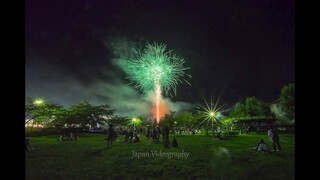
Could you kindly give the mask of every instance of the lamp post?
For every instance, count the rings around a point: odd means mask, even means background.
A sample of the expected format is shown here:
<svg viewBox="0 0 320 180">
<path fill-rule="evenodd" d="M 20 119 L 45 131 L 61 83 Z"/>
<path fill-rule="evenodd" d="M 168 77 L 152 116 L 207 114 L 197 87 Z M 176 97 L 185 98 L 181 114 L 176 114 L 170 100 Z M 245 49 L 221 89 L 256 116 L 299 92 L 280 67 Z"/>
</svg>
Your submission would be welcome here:
<svg viewBox="0 0 320 180">
<path fill-rule="evenodd" d="M 37 99 L 33 102 L 35 106 L 36 105 L 43 105 L 44 103 L 45 102 L 41 99 Z"/>
<path fill-rule="evenodd" d="M 41 99 L 36 99 L 33 103 L 36 107 L 37 108 L 40 106 L 44 105 L 44 101 Z M 33 128 L 34 120 L 34 118 L 32 121 L 31 128 Z"/>
<path fill-rule="evenodd" d="M 136 125 L 137 119 L 136 118 L 132 118 L 132 122 L 134 129 L 135 132 L 136 130 Z"/>
<path fill-rule="evenodd" d="M 141 119 L 137 117 L 133 117 L 130 121 L 129 123 L 132 128 L 133 125 L 133 130 L 136 131 L 137 130 L 137 126 L 138 128 L 142 123 Z"/>
<path fill-rule="evenodd" d="M 211 121 L 212 129 L 212 138 L 214 138 L 214 132 L 213 125 L 213 121 L 215 117 L 215 112 L 210 112 Z"/>
</svg>

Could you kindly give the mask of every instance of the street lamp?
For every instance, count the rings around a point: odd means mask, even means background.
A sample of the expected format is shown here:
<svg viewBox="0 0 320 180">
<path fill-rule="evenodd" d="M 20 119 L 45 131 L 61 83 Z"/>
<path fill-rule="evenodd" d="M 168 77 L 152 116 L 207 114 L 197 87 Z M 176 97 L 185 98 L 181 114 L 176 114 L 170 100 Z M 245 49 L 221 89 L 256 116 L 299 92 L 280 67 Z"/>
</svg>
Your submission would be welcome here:
<svg viewBox="0 0 320 180">
<path fill-rule="evenodd" d="M 142 122 L 140 118 L 139 118 L 133 117 L 135 118 L 132 118 L 129 124 L 132 126 L 133 126 L 134 131 L 136 131 L 136 127 L 141 125 Z"/>
<path fill-rule="evenodd" d="M 136 130 L 136 125 L 137 119 L 136 118 L 132 118 L 132 122 L 134 130 L 135 132 Z"/>
<path fill-rule="evenodd" d="M 34 102 L 35 105 L 40 105 L 44 104 L 44 101 L 41 99 L 36 99 Z"/>
<path fill-rule="evenodd" d="M 219 111 L 223 106 L 218 107 L 218 105 L 220 97 L 219 97 L 216 103 L 212 103 L 212 99 L 209 105 L 205 99 L 204 98 L 205 106 L 199 105 L 201 107 L 198 107 L 199 110 L 197 111 L 201 111 L 199 113 L 200 117 L 202 117 L 205 119 L 199 124 L 201 124 L 206 121 L 208 125 L 209 124 L 211 120 L 212 132 L 212 137 L 214 137 L 213 128 L 213 121 L 216 120 L 217 116 L 219 118 L 220 114 Z M 207 127 L 207 133 L 209 129 Z"/>
</svg>

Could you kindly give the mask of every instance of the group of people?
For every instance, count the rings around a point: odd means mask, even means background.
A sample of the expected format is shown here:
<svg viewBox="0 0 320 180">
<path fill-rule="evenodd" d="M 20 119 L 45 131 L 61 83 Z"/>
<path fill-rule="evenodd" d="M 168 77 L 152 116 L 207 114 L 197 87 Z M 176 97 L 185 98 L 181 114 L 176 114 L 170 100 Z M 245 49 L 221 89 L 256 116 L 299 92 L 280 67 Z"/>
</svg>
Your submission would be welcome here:
<svg viewBox="0 0 320 180">
<path fill-rule="evenodd" d="M 159 127 L 158 126 L 154 128 L 152 132 L 152 137 L 153 141 L 159 143 L 160 134 L 161 132 Z"/>
<path fill-rule="evenodd" d="M 125 138 L 123 142 L 121 143 L 136 143 L 140 142 L 140 140 L 138 134 L 135 132 L 134 134 L 133 131 L 125 131 Z"/>
<path fill-rule="evenodd" d="M 277 129 L 275 127 L 271 127 L 268 131 L 268 135 L 269 139 L 272 143 L 273 147 L 273 152 L 280 151 L 281 151 L 281 147 L 279 141 L 279 135 Z M 256 150 L 258 150 L 264 152 L 262 153 L 267 153 L 271 152 L 271 151 L 269 147 L 265 142 L 263 139 L 261 139 L 257 146 L 251 149 Z"/>
<path fill-rule="evenodd" d="M 60 141 L 74 141 L 79 140 L 79 139 L 78 135 L 73 135 L 73 133 L 66 133 L 62 135 L 61 135 L 59 139 L 57 140 Z"/>
<path fill-rule="evenodd" d="M 281 151 L 281 147 L 279 141 L 279 136 L 278 132 L 276 128 L 272 126 L 268 131 L 268 136 L 270 141 L 271 141 L 273 148 L 273 152 L 280 151 Z M 107 143 L 107 148 L 112 147 L 113 142 L 118 136 L 114 129 L 112 125 L 110 123 L 106 139 Z M 123 143 L 136 143 L 140 142 L 139 135 L 135 132 L 134 134 L 131 130 L 130 132 L 126 131 L 125 136 Z M 263 139 L 261 139 L 257 146 L 251 149 L 261 151 L 265 153 L 272 152 L 269 147 Z M 168 127 L 164 127 L 162 130 L 163 140 L 164 147 L 170 147 L 169 136 L 169 131 Z M 71 133 L 69 134 L 65 134 L 60 136 L 59 141 L 78 140 L 79 138 L 76 134 L 75 136 Z M 154 141 L 159 142 L 160 133 L 160 129 L 161 128 L 157 127 L 152 131 L 152 137 Z M 25 140 L 25 149 L 31 151 L 29 150 L 34 150 L 39 149 L 33 147 L 29 144 L 29 140 L 27 137 Z M 171 143 L 171 147 L 178 148 L 178 143 L 175 137 Z M 220 128 L 217 129 L 218 133 L 218 138 L 222 138 L 224 136 L 222 136 Z M 151 134 L 150 130 L 149 129 L 146 135 L 149 138 Z"/>
<path fill-rule="evenodd" d="M 124 143 L 136 143 L 140 142 L 139 136 L 138 133 L 131 131 L 125 131 L 125 134 L 124 141 L 121 142 Z M 109 124 L 109 127 L 107 132 L 107 136 L 105 140 L 107 141 L 107 148 L 112 147 L 112 144 L 113 142 L 118 136 L 116 132 L 111 124 Z M 158 142 L 159 143 L 160 132 L 161 132 L 159 127 L 155 127 L 151 133 L 150 129 L 149 128 L 146 134 L 147 138 L 149 138 L 152 134 L 152 138 L 154 142 Z M 170 147 L 169 136 L 169 129 L 168 127 L 164 127 L 162 130 L 164 148 L 165 147 L 167 148 Z M 176 148 L 178 147 L 178 143 L 176 139 L 177 138 L 174 138 L 171 144 L 171 146 Z"/>
<path fill-rule="evenodd" d="M 281 147 L 279 141 L 279 137 L 278 132 L 276 128 L 272 126 L 268 131 L 268 136 L 273 146 L 273 152 L 280 151 L 281 151 Z M 136 132 L 130 131 L 131 132 L 126 131 L 125 134 L 125 138 L 123 142 L 121 143 L 136 143 L 140 142 L 139 136 Z M 112 142 L 118 137 L 117 134 L 113 128 L 113 127 L 110 123 L 109 127 L 106 140 L 107 140 L 107 148 L 112 147 Z M 152 138 L 154 142 L 159 142 L 160 132 L 161 132 L 159 127 L 155 127 L 152 132 L 148 129 L 146 135 L 148 139 L 152 134 Z M 257 146 L 251 149 L 262 151 L 263 153 L 271 152 L 269 147 L 262 138 Z M 169 136 L 169 129 L 165 126 L 162 130 L 163 139 L 163 143 L 166 148 L 170 147 Z M 177 138 L 174 138 L 171 144 L 172 147 L 178 147 L 178 143 L 176 139 Z M 217 130 L 218 132 L 217 138 L 224 138 L 219 127 Z"/>
</svg>

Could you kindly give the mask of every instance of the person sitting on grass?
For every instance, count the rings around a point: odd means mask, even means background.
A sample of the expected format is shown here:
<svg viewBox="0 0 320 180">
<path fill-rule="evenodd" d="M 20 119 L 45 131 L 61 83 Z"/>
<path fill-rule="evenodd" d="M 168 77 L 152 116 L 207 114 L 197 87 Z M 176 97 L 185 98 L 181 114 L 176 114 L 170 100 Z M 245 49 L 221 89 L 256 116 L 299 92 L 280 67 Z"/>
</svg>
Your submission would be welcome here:
<svg viewBox="0 0 320 180">
<path fill-rule="evenodd" d="M 265 140 L 261 139 L 257 146 L 254 148 L 252 148 L 252 150 L 256 150 L 261 151 L 264 153 L 269 153 L 270 151 L 269 147 L 268 146 L 264 141 Z"/>
<path fill-rule="evenodd" d="M 177 148 L 178 148 L 178 143 L 175 137 L 172 142 L 172 147 Z"/>
<path fill-rule="evenodd" d="M 220 134 L 220 136 L 219 140 L 226 140 L 226 136 L 222 134 Z"/>
<path fill-rule="evenodd" d="M 41 148 L 36 148 L 31 146 L 29 142 L 30 139 L 26 138 L 25 139 L 25 150 L 28 151 L 40 149 Z"/>
<path fill-rule="evenodd" d="M 79 136 L 76 134 L 75 133 L 74 139 L 75 141 L 79 140 Z"/>
</svg>

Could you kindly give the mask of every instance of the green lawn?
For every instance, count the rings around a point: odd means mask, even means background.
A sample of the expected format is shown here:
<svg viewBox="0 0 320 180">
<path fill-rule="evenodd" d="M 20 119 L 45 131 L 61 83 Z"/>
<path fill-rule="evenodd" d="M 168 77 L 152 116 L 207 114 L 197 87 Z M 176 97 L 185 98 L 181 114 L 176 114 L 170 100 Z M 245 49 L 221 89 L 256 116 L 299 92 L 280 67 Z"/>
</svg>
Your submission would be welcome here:
<svg viewBox="0 0 320 180">
<path fill-rule="evenodd" d="M 271 148 L 272 145 L 268 140 L 266 135 L 249 135 L 233 136 L 226 140 L 212 140 L 211 136 L 197 135 L 176 135 L 179 145 L 178 149 L 172 148 L 164 149 L 162 144 L 156 144 L 142 136 L 140 137 L 141 143 L 135 144 L 127 144 L 121 143 L 123 136 L 119 136 L 117 140 L 110 149 L 106 149 L 105 135 L 99 134 L 80 134 L 80 141 L 65 141 L 61 142 L 57 141 L 58 136 L 52 136 L 32 137 L 30 141 L 31 145 L 40 148 L 40 150 L 26 152 L 26 179 L 137 179 L 246 179 L 295 179 L 295 153 L 294 149 L 295 145 L 294 135 L 280 135 L 280 141 L 283 151 L 274 153 L 266 154 L 249 149 L 256 145 L 262 137 Z M 187 158 L 182 158 L 172 157 L 172 158 L 152 156 L 152 151 L 161 151 L 166 153 L 171 152 L 185 152 L 189 153 Z M 149 157 L 132 158 L 133 151 L 140 152 L 149 153 Z M 171 135 L 170 140 L 172 140 L 174 135 Z"/>
</svg>

